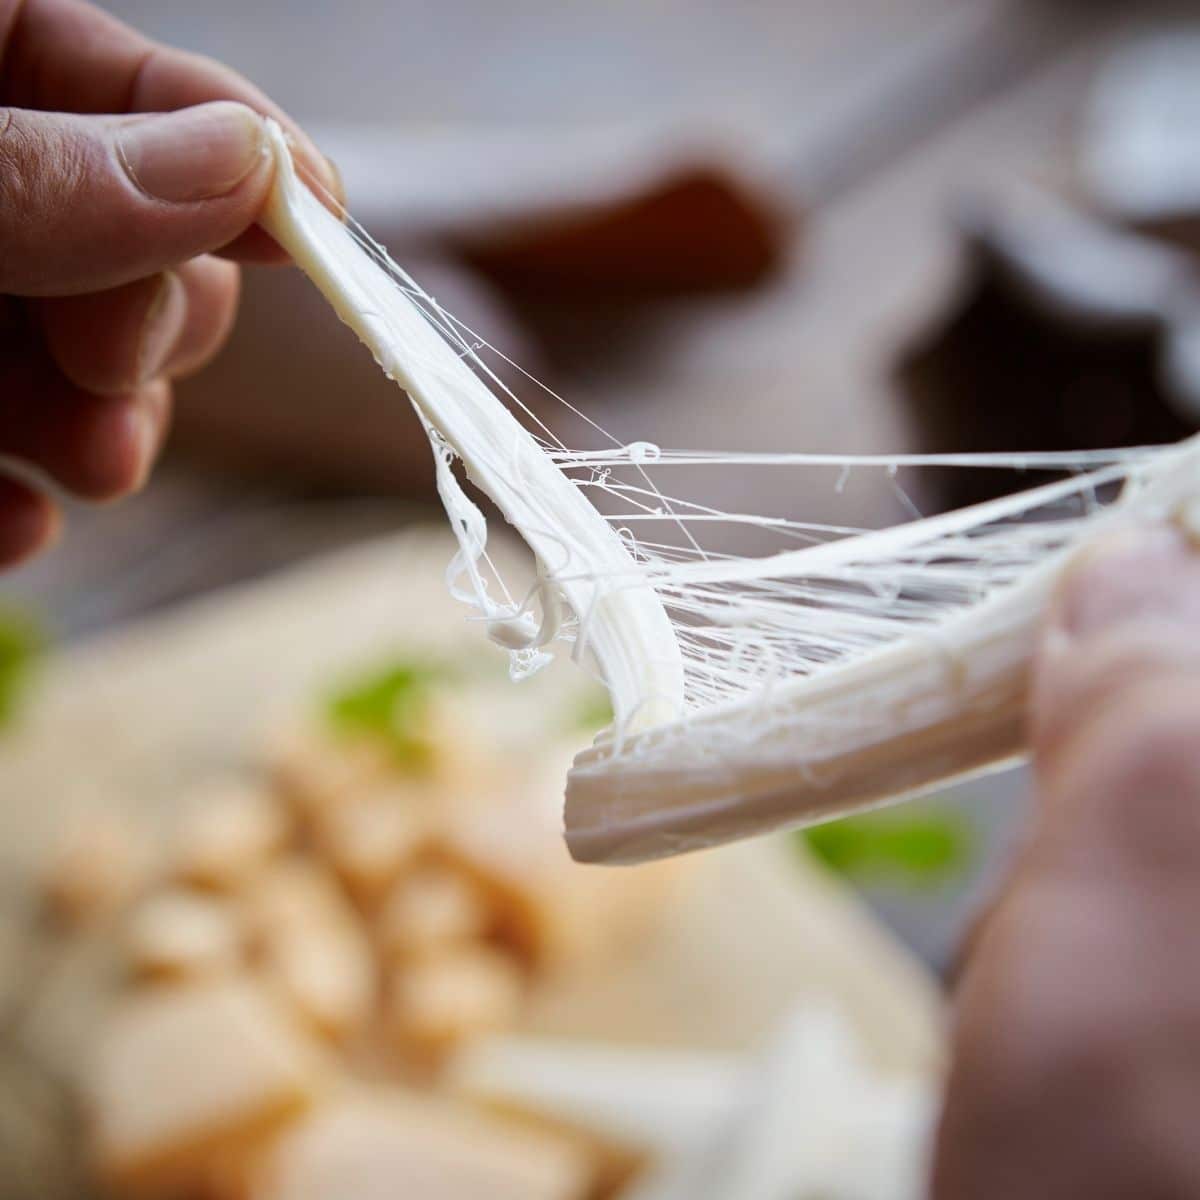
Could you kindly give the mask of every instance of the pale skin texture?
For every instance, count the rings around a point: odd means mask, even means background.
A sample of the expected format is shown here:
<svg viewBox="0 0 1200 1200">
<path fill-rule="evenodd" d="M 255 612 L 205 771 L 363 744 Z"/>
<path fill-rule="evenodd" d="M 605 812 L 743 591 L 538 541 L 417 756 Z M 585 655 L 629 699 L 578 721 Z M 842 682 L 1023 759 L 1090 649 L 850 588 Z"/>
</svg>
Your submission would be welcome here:
<svg viewBox="0 0 1200 1200">
<path fill-rule="evenodd" d="M 1036 671 L 1033 725 L 1038 793 L 1034 830 L 1007 888 L 978 937 L 960 989 L 951 1078 L 937 1154 L 935 1200 L 1075 1200 L 1189 1200 L 1200 1195 L 1200 1141 L 1195 1128 L 1200 1099 L 1200 703 L 1200 552 L 1175 528 L 1129 531 L 1089 554 L 1068 574 L 1050 614 Z"/>
<path fill-rule="evenodd" d="M 978 939 L 960 991 L 949 1096 L 938 1141 L 935 1200 L 1163 1199 L 1200 1197 L 1200 1145 L 1193 1119 L 1200 1102 L 1200 850 L 1200 665 L 1200 557 L 1179 531 L 1160 529 L 1134 533 L 1071 570 L 1054 606 L 1037 664 L 1033 728 L 1039 794 L 1034 832 L 1007 889 Z M 168 427 L 171 381 L 202 366 L 219 348 L 233 321 L 238 289 L 237 260 L 279 261 L 283 255 L 254 225 L 270 186 L 272 169 L 250 110 L 281 120 L 310 179 L 338 195 L 336 174 L 292 122 L 253 87 L 220 64 L 156 45 L 80 0 L 0 0 L 0 456 L 25 461 L 78 495 L 103 500 L 133 491 L 145 480 Z M 0 473 L 0 567 L 20 561 L 52 542 L 59 520 L 55 503 L 37 486 Z M 186 126 L 164 127 L 138 150 L 135 127 L 173 118 L 144 116 L 199 106 Z"/>
<path fill-rule="evenodd" d="M 156 44 L 82 0 L 0 0 L 0 457 L 33 467 L 65 490 L 89 499 L 108 500 L 136 490 L 144 482 L 169 427 L 172 381 L 200 368 L 217 352 L 232 327 L 238 294 L 238 261 L 283 261 L 283 254 L 254 224 L 270 188 L 273 169 L 257 114 L 269 114 L 285 125 L 306 176 L 338 196 L 337 174 L 300 130 L 267 97 L 222 64 Z M 0 568 L 19 562 L 53 542 L 60 520 L 56 503 L 39 482 L 6 470 L 0 473 Z"/>
</svg>

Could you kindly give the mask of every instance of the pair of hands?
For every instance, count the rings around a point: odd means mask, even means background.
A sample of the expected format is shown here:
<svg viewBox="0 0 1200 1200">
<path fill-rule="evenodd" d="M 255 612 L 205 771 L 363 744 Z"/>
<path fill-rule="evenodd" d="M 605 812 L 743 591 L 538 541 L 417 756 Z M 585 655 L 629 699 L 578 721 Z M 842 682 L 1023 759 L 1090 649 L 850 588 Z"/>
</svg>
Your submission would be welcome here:
<svg viewBox="0 0 1200 1200">
<path fill-rule="evenodd" d="M 1057 601 L 1036 673 L 1033 726 L 1041 803 L 1034 836 L 1007 893 L 979 940 L 961 991 L 950 1088 L 937 1150 L 936 1200 L 1200 1197 L 1200 1141 L 1192 1129 L 1200 1092 L 1200 955 L 1193 920 L 1200 907 L 1200 748 L 1193 730 L 1200 707 L 1200 673 L 1191 640 L 1200 623 L 1200 561 L 1177 531 L 1146 532 L 1077 568 Z M 297 128 L 250 84 L 218 64 L 154 44 L 80 0 L 0 0 L 0 455 L 27 462 L 79 495 L 104 499 L 132 491 L 144 480 L 167 431 L 172 380 L 198 368 L 218 350 L 232 324 L 238 292 L 237 260 L 274 261 L 283 255 L 254 225 L 272 179 L 257 112 L 282 121 L 311 176 L 337 197 L 337 176 Z M 32 482 L 0 475 L 0 567 L 20 560 L 52 541 L 59 520 L 52 500 Z"/>
</svg>

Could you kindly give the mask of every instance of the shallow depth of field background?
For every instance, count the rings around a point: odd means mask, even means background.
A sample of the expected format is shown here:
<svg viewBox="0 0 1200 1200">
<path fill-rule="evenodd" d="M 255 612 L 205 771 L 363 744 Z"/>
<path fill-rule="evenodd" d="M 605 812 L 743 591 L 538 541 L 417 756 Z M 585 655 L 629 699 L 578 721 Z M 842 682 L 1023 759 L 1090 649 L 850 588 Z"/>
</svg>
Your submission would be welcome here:
<svg viewBox="0 0 1200 1200">
<path fill-rule="evenodd" d="M 1195 409 L 1189 370 L 1162 366 L 1176 312 L 1120 313 L 1120 277 L 1103 271 L 1052 304 L 1005 257 L 1022 239 L 1021 198 L 1052 196 L 1111 230 L 1136 227 L 1190 272 L 1200 195 L 1200 143 L 1182 115 L 1200 108 L 1200 27 L 1184 5 L 1018 0 L 808 0 L 754 4 L 661 0 L 588 5 L 460 0 L 437 3 L 112 0 L 108 7 L 152 35 L 225 60 L 255 80 L 311 129 L 345 173 L 351 210 L 453 312 L 620 437 L 696 448 L 872 451 L 957 448 L 967 430 L 975 449 L 1055 448 L 1172 437 L 1192 427 Z M 209 373 L 183 387 L 170 458 L 142 497 L 114 509 L 74 509 L 65 541 L 52 557 L 0 580 L 0 604 L 57 642 L 85 637 L 195 595 L 432 514 L 428 454 L 406 405 L 302 281 L 283 272 L 249 278 L 236 342 Z M 985 894 L 1019 828 L 1026 781 L 1019 774 L 972 785 L 922 810 L 914 840 L 891 849 L 834 833 L 819 848 L 866 887 L 891 922 L 937 967 L 946 968 L 969 907 Z M 896 495 L 885 486 L 836 492 L 828 476 L 763 472 L 725 481 L 715 504 L 867 524 L 896 516 Z M 955 479 L 915 479 L 905 485 L 924 512 L 972 498 Z M 544 236 L 567 222 L 571 237 Z"/>
</svg>

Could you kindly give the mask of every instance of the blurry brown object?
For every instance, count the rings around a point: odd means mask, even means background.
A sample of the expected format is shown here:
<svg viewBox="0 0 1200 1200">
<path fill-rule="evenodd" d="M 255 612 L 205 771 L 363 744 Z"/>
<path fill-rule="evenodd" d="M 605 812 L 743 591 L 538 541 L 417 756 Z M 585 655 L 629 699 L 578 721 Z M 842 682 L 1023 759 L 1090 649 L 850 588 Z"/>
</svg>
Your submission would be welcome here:
<svg viewBox="0 0 1200 1200">
<path fill-rule="evenodd" d="M 744 288 L 762 281 L 782 265 L 796 204 L 787 189 L 776 139 L 753 124 L 689 117 L 673 119 L 647 115 L 637 120 L 418 128 L 337 125 L 322 132 L 322 143 L 341 165 L 353 213 L 375 236 L 382 237 L 401 261 L 430 245 L 460 256 L 501 285 L 587 298 L 597 290 L 629 297 Z"/>
<path fill-rule="evenodd" d="M 601 293 L 629 296 L 692 293 L 751 287 L 765 281 L 782 264 L 787 238 L 782 201 L 714 162 L 682 169 L 629 196 L 562 214 L 553 214 L 508 227 L 461 237 L 457 246 L 466 261 L 502 288 L 543 294 L 594 296 Z"/>
<path fill-rule="evenodd" d="M 1032 214 L 983 208 L 961 222 L 968 260 L 963 285 L 943 323 L 908 353 L 898 367 L 900 381 L 919 424 L 922 450 L 949 453 L 1061 451 L 1155 444 L 1177 440 L 1197 428 L 1188 391 L 1200 397 L 1200 376 L 1193 382 L 1173 367 L 1195 317 L 1195 281 L 1189 260 L 1162 247 L 1109 228 L 1078 214 L 1040 208 Z M 1030 474 L 996 470 L 945 471 L 938 507 L 953 508 L 981 501 L 1032 483 Z"/>
</svg>

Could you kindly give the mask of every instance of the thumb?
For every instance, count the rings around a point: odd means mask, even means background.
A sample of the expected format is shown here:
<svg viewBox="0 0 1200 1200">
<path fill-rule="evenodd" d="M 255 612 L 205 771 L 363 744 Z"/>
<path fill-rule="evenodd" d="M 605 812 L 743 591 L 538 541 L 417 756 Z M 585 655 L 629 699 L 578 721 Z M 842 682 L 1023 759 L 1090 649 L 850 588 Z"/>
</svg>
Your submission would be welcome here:
<svg viewBox="0 0 1200 1200">
<path fill-rule="evenodd" d="M 1040 801 L 1034 830 L 1007 891 L 979 936 L 960 991 L 952 1067 L 939 1135 L 933 1196 L 982 1200 L 1200 1196 L 1200 1147 L 1190 1118 L 1200 1097 L 1200 1024 L 1196 1001 L 1200 946 L 1195 934 L 1200 894 L 1200 557 L 1182 531 L 1158 527 L 1128 531 L 1096 547 L 1070 568 L 1050 612 L 1035 672 L 1032 731 Z"/>
<path fill-rule="evenodd" d="M 1106 842 L 1105 863 L 1111 868 L 1113 858 L 1146 855 L 1156 863 L 1190 853 L 1200 869 L 1200 835 L 1194 803 L 1200 797 L 1200 557 L 1186 533 L 1172 526 L 1129 529 L 1087 553 L 1069 572 L 1051 610 L 1034 678 L 1032 737 L 1043 798 L 1040 819 L 1042 837 L 1051 839 L 1056 849 L 1095 852 Z"/>
<path fill-rule="evenodd" d="M 21 295 L 62 295 L 102 290 L 154 274 L 165 267 L 227 245 L 256 221 L 274 174 L 261 118 L 245 105 L 221 101 L 163 114 L 130 117 L 82 116 L 0 108 L 0 292 Z"/>
</svg>

